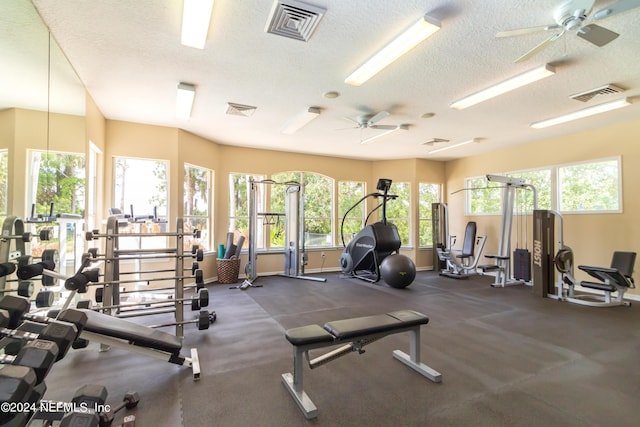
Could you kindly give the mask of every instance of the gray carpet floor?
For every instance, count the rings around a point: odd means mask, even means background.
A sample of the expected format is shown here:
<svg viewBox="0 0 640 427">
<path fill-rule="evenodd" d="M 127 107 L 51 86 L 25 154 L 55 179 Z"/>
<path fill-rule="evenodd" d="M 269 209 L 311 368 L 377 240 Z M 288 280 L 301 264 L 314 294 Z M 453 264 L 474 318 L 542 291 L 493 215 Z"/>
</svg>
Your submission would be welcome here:
<svg viewBox="0 0 640 427">
<path fill-rule="evenodd" d="M 108 403 L 116 405 L 126 391 L 137 390 L 142 400 L 134 411 L 137 426 L 396 426 L 637 426 L 640 422 L 635 406 L 640 395 L 640 302 L 630 307 L 594 308 L 540 298 L 526 285 L 492 289 L 490 276 L 461 280 L 446 279 L 431 272 L 420 272 L 411 286 L 402 290 L 342 277 L 339 273 L 325 273 L 326 283 L 270 276 L 259 278 L 261 286 L 244 291 L 217 284 L 209 286 L 211 301 L 209 309 L 216 311 L 218 318 L 208 331 L 198 331 L 193 324 L 185 326 L 184 355 L 194 346 L 198 350 L 202 371 L 201 381 L 193 381 L 189 369 L 115 348 L 101 353 L 95 343 L 83 350 L 73 350 L 57 364 L 47 378 L 47 399 L 68 401 L 78 387 L 86 383 L 106 385 L 110 393 Z M 390 353 L 396 348 L 408 352 L 409 334 L 393 334 L 366 347 L 364 355 L 353 353 L 311 371 L 305 366 L 305 390 L 318 408 L 318 419 L 307 421 L 281 382 L 281 374 L 292 371 L 292 346 L 285 340 L 284 331 L 292 327 L 388 312 L 401 309 L 412 309 L 426 314 L 431 321 L 421 329 L 421 361 L 442 374 L 442 383 L 433 383 L 395 360 Z M 115 426 L 125 414 L 117 414 Z M 148 322 L 150 318 L 140 318 L 133 321 Z"/>
</svg>

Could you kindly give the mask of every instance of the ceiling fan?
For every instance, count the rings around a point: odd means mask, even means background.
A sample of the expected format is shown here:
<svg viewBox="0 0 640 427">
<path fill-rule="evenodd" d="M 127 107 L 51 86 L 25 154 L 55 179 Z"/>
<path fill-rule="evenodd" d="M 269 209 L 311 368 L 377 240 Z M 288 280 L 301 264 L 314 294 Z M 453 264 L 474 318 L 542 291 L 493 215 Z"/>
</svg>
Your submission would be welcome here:
<svg viewBox="0 0 640 427">
<path fill-rule="evenodd" d="M 549 46 L 568 32 L 575 32 L 577 36 L 599 47 L 606 45 L 619 36 L 619 34 L 596 24 L 588 22 L 602 20 L 640 6 L 640 0 L 620 0 L 593 12 L 593 6 L 596 0 L 569 0 L 561 4 L 554 12 L 555 23 L 541 26 L 503 31 L 496 34 L 496 38 L 501 38 L 554 30 L 555 33 L 517 59 L 513 62 L 523 62 Z"/>
<path fill-rule="evenodd" d="M 408 125 L 403 124 L 393 125 L 381 125 L 376 123 L 388 116 L 389 112 L 385 111 L 381 111 L 374 114 L 367 114 L 354 119 L 350 117 L 344 117 L 357 125 L 346 129 L 360 129 L 360 143 L 365 144 L 373 140 L 384 136 L 396 131 L 403 130 L 408 130 Z M 370 129 L 385 130 L 381 132 L 367 138 L 362 139 L 364 129 Z"/>
</svg>

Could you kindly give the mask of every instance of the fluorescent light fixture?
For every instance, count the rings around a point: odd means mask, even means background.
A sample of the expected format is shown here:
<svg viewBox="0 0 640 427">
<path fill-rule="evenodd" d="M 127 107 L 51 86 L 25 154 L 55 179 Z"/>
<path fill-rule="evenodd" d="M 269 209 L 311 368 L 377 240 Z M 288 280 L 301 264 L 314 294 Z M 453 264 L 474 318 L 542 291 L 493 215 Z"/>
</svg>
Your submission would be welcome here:
<svg viewBox="0 0 640 427">
<path fill-rule="evenodd" d="M 190 118 L 195 94 L 195 86 L 191 84 L 181 82 L 178 85 L 177 90 L 176 113 L 176 117 L 179 119 L 187 120 Z"/>
<path fill-rule="evenodd" d="M 402 130 L 408 130 L 408 126 L 406 125 L 398 125 L 394 128 L 390 129 L 383 131 L 385 132 L 378 133 L 361 141 L 361 144 L 365 144 L 374 140 L 378 139 L 396 132 Z"/>
<path fill-rule="evenodd" d="M 355 86 L 359 86 L 421 42 L 436 32 L 440 29 L 440 22 L 426 15 L 414 24 L 371 58 L 345 79 L 345 83 Z"/>
<path fill-rule="evenodd" d="M 544 65 L 523 73 L 497 84 L 475 93 L 459 100 L 450 105 L 450 107 L 459 110 L 464 109 L 497 96 L 552 75 L 555 74 L 555 68 L 549 64 Z"/>
<path fill-rule="evenodd" d="M 532 123 L 530 127 L 538 129 L 547 127 L 586 117 L 620 108 L 630 105 L 628 98 L 623 98 L 618 100 L 586 108 L 564 115 L 549 119 Z"/>
<path fill-rule="evenodd" d="M 202 49 L 204 48 L 209 28 L 214 0 L 184 0 L 181 43 L 186 46 Z"/>
<path fill-rule="evenodd" d="M 451 145 L 436 149 L 428 152 L 428 154 L 432 154 L 459 147 L 461 146 L 480 141 L 480 138 L 473 138 L 471 139 L 466 141 Z"/>
<path fill-rule="evenodd" d="M 282 133 L 287 134 L 293 134 L 306 125 L 314 119 L 320 115 L 320 108 L 314 107 L 310 107 L 304 112 L 296 116 L 287 123 L 281 130 Z"/>
</svg>

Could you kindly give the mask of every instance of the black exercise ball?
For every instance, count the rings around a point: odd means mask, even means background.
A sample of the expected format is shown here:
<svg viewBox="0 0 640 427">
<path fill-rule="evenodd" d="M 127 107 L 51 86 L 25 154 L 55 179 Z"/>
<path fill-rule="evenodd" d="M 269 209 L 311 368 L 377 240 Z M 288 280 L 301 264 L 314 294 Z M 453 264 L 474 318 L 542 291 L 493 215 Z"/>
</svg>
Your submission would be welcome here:
<svg viewBox="0 0 640 427">
<path fill-rule="evenodd" d="M 380 266 L 380 273 L 383 280 L 390 286 L 394 288 L 404 288 L 410 285 L 414 281 L 416 274 L 416 268 L 414 262 L 407 256 L 399 254 L 395 254 L 385 257 Z"/>
</svg>

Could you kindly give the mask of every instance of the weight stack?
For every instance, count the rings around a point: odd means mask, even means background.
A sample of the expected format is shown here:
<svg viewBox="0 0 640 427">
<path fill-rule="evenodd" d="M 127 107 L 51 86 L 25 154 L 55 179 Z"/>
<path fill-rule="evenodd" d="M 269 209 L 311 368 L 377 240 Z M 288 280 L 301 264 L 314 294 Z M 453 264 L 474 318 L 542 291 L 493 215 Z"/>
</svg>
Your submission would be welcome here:
<svg viewBox="0 0 640 427">
<path fill-rule="evenodd" d="M 514 279 L 519 280 L 527 281 L 527 282 L 531 281 L 531 253 L 526 249 L 515 249 L 513 254 L 514 264 Z"/>
</svg>

